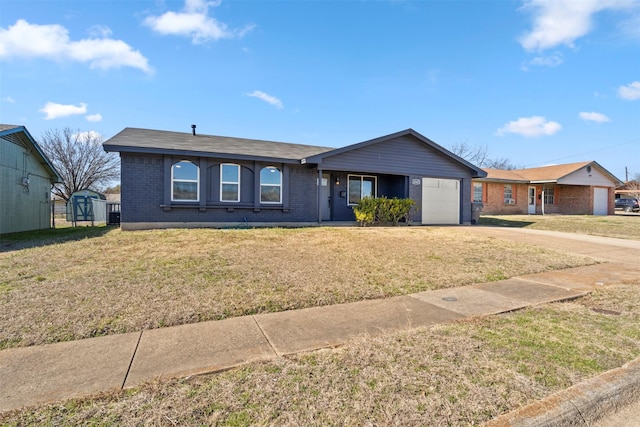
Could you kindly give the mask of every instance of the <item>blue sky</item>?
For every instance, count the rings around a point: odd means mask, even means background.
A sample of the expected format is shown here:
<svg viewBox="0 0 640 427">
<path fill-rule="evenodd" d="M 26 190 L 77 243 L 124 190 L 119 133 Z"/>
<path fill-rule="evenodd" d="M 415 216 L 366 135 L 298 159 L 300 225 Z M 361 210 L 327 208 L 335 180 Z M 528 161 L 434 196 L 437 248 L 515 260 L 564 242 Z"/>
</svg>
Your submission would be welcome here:
<svg viewBox="0 0 640 427">
<path fill-rule="evenodd" d="M 189 132 L 195 123 L 199 133 L 338 147 L 412 128 L 446 148 L 463 142 L 471 146 L 487 146 L 490 158 L 505 158 L 522 167 L 596 160 L 620 179 L 640 173 L 640 0 L 352 1 L 212 1 L 2 0 L 0 7 L 0 122 L 26 126 L 36 139 L 46 130 L 65 128 L 99 132 L 106 140 L 127 126 Z"/>
</svg>

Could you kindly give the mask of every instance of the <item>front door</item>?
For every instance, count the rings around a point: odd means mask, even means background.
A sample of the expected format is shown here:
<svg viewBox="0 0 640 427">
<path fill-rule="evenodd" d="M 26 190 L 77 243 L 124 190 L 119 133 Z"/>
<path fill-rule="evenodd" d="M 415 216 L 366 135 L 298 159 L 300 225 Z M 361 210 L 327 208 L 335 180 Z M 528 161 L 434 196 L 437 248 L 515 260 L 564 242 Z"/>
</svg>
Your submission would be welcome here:
<svg viewBox="0 0 640 427">
<path fill-rule="evenodd" d="M 536 187 L 532 186 L 533 187 L 528 187 L 528 214 L 536 214 Z"/>
<path fill-rule="evenodd" d="M 330 205 L 331 201 L 330 190 L 330 174 L 323 173 L 322 178 L 320 184 L 320 195 L 319 193 L 320 201 L 320 216 L 322 221 L 327 221 L 331 220 L 331 209 Z"/>
</svg>

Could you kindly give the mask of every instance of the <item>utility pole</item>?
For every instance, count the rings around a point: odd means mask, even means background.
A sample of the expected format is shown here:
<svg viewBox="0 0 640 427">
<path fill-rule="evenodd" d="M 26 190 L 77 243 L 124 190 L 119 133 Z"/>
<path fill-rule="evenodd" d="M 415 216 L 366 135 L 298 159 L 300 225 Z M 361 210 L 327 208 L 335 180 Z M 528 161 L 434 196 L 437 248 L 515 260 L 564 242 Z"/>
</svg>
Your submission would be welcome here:
<svg viewBox="0 0 640 427">
<path fill-rule="evenodd" d="M 628 177 L 628 169 L 625 165 L 625 182 L 628 182 L 629 178 Z"/>
</svg>

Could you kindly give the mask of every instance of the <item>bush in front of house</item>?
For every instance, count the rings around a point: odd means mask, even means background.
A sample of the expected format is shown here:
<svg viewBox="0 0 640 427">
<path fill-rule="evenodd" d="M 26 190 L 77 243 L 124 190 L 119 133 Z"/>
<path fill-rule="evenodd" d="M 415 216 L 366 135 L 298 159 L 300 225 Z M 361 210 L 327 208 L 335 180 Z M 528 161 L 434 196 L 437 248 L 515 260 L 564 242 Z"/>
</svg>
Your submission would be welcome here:
<svg viewBox="0 0 640 427">
<path fill-rule="evenodd" d="M 362 199 L 354 209 L 356 220 L 363 226 L 375 224 L 379 224 L 390 223 L 396 225 L 404 219 L 408 224 L 410 217 L 410 212 L 415 203 L 411 198 L 400 199 L 396 198 L 389 199 L 383 196 L 378 198 L 366 197 Z"/>
</svg>

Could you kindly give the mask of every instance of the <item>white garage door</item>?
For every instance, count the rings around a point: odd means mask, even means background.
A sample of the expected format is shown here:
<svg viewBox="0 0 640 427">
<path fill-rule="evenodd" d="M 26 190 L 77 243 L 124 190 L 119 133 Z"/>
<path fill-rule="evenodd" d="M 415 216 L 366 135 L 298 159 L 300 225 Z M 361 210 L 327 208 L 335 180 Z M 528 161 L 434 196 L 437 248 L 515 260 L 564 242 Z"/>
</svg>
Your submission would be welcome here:
<svg viewBox="0 0 640 427">
<path fill-rule="evenodd" d="M 422 224 L 460 224 L 460 182 L 456 180 L 428 178 L 422 178 Z"/>
<path fill-rule="evenodd" d="M 608 188 L 594 188 L 593 215 L 608 215 Z"/>
</svg>

